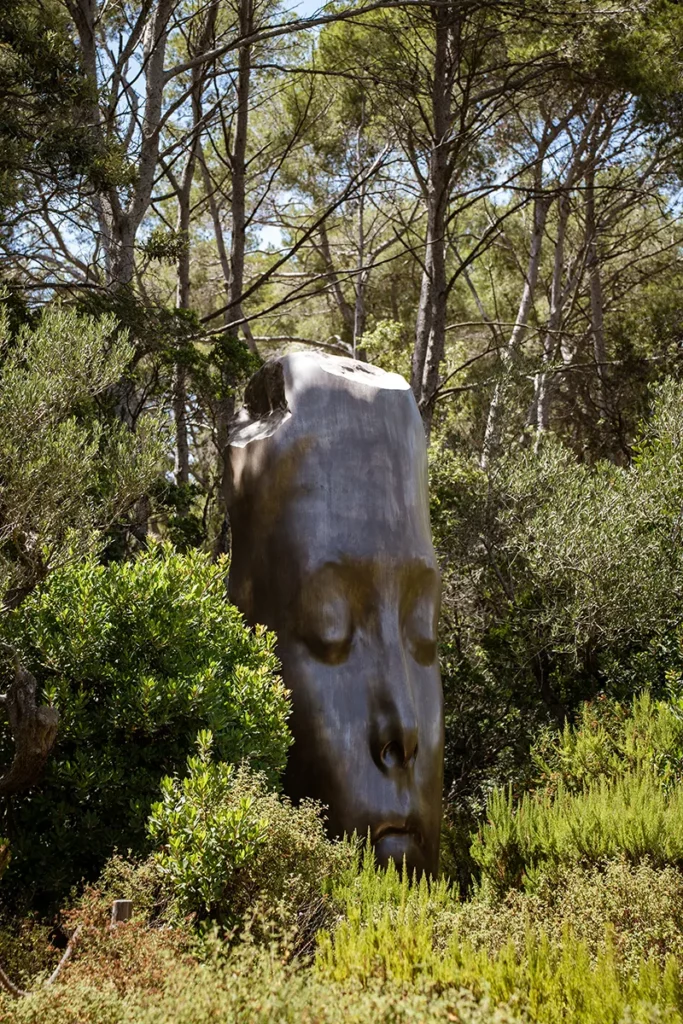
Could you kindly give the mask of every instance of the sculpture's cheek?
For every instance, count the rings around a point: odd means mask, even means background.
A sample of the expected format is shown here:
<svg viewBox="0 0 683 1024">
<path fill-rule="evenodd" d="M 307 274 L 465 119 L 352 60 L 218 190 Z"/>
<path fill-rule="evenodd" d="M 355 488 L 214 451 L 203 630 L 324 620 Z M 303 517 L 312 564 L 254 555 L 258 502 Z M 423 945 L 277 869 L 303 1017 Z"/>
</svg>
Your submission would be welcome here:
<svg viewBox="0 0 683 1024">
<path fill-rule="evenodd" d="M 285 639 L 278 644 L 278 651 L 283 667 L 283 676 L 292 692 L 293 710 L 292 727 L 295 735 L 306 735 L 307 757 L 311 761 L 321 760 L 333 766 L 351 756 L 359 767 L 369 752 L 368 742 L 369 728 L 368 714 L 371 689 L 364 666 L 352 652 L 341 664 L 325 663 L 312 654 L 308 645 L 296 640 L 289 642 Z"/>
</svg>

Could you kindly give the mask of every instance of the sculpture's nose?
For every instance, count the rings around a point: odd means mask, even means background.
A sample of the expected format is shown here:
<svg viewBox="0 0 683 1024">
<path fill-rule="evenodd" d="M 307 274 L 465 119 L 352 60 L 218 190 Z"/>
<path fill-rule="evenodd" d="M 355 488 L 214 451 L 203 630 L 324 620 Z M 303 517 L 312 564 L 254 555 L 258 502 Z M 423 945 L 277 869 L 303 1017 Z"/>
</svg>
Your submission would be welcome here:
<svg viewBox="0 0 683 1024">
<path fill-rule="evenodd" d="M 418 725 L 407 660 L 400 638 L 394 637 L 391 644 L 386 647 L 377 669 L 372 704 L 372 719 L 370 739 L 373 759 L 381 770 L 388 772 L 409 768 L 414 762 L 418 748 Z"/>
</svg>

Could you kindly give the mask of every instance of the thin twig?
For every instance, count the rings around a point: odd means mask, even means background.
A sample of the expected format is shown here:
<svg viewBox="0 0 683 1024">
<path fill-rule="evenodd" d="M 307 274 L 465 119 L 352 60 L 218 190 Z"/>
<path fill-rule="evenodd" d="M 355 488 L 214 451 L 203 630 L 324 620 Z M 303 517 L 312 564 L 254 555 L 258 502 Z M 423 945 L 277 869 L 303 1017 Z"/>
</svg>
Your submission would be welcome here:
<svg viewBox="0 0 683 1024">
<path fill-rule="evenodd" d="M 4 971 L 0 965 L 0 987 L 4 988 L 9 994 L 16 998 L 24 997 L 30 994 L 26 991 L 22 990 L 18 986 L 14 985 Z"/>
<path fill-rule="evenodd" d="M 80 924 L 74 932 L 70 939 L 63 955 L 59 963 L 46 983 L 46 987 L 51 985 L 56 981 L 65 965 L 70 959 L 82 931 L 82 927 Z"/>
<path fill-rule="evenodd" d="M 64 967 L 71 957 L 76 944 L 83 928 L 79 925 L 74 932 L 70 939 L 62 957 L 59 963 L 52 974 L 42 987 L 49 987 L 57 980 Z M 4 988 L 7 992 L 15 998 L 27 997 L 33 993 L 24 990 L 15 985 L 0 966 L 0 987 Z"/>
</svg>

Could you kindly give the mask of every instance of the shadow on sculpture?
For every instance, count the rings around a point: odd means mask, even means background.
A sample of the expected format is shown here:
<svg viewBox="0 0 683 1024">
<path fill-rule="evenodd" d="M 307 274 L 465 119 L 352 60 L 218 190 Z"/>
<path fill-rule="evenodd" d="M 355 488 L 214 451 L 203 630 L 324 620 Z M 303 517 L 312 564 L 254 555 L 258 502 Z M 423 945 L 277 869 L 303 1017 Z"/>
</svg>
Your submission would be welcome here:
<svg viewBox="0 0 683 1024">
<path fill-rule="evenodd" d="M 314 797 L 326 804 L 331 834 L 370 833 L 379 863 L 406 861 L 409 870 L 437 872 L 443 777 L 443 708 L 436 642 L 441 586 L 429 526 L 425 433 L 413 395 L 403 378 L 351 360 L 301 353 L 267 363 L 251 381 L 229 440 L 231 475 L 228 498 L 233 538 L 229 593 L 250 623 L 261 622 L 277 633 L 284 680 L 293 695 L 293 740 L 284 785 L 291 798 Z"/>
</svg>

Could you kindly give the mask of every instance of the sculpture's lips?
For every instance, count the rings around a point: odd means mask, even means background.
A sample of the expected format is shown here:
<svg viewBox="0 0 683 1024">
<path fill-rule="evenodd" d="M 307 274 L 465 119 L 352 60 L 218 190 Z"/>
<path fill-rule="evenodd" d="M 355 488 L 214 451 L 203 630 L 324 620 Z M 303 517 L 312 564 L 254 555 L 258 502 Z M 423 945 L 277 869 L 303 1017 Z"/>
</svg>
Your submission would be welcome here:
<svg viewBox="0 0 683 1024">
<path fill-rule="evenodd" d="M 372 836 L 373 844 L 376 844 L 382 840 L 390 836 L 404 836 L 409 837 L 415 841 L 418 845 L 422 845 L 422 836 L 419 830 L 407 824 L 402 825 L 392 824 L 384 824 L 375 830 Z"/>
</svg>

